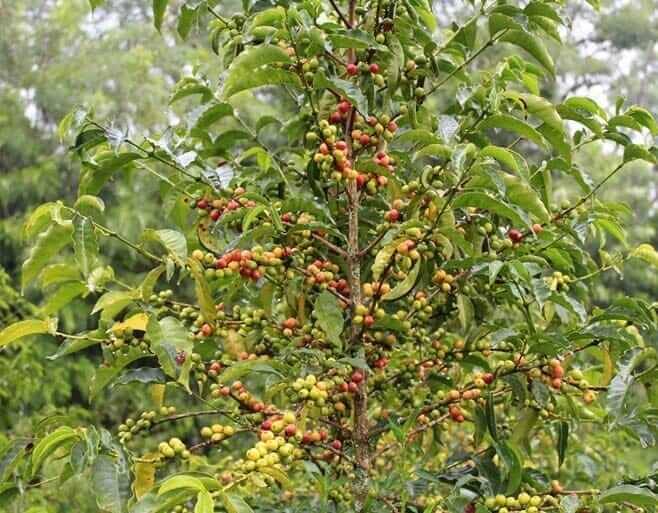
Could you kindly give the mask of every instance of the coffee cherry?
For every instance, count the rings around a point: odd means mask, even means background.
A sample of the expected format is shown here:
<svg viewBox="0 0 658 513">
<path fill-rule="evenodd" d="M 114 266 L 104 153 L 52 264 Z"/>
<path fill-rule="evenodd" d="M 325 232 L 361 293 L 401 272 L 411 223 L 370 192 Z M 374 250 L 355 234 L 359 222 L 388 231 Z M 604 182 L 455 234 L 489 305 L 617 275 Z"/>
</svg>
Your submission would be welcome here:
<svg viewBox="0 0 658 513">
<path fill-rule="evenodd" d="M 353 383 L 360 384 L 364 379 L 364 375 L 359 371 L 355 371 L 351 376 L 351 380 Z"/>
<path fill-rule="evenodd" d="M 508 236 L 510 240 L 514 243 L 518 243 L 522 241 L 523 239 L 523 235 L 519 230 L 515 229 L 510 229 L 508 232 Z"/>
<path fill-rule="evenodd" d="M 357 75 L 359 71 L 358 65 L 351 63 L 347 65 L 346 70 L 348 74 L 348 75 L 353 76 Z"/>
<path fill-rule="evenodd" d="M 378 64 L 374 63 L 373 63 L 369 66 L 368 70 L 369 68 L 370 73 L 376 74 L 379 72 L 379 68 Z"/>
</svg>

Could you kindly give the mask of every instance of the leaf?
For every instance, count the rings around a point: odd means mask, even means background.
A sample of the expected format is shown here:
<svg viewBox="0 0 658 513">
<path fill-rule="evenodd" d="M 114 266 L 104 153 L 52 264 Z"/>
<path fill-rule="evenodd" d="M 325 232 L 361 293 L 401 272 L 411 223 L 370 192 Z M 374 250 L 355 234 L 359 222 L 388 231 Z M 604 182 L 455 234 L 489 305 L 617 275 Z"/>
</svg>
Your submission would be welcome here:
<svg viewBox="0 0 658 513">
<path fill-rule="evenodd" d="M 165 317 L 159 320 L 154 316 L 149 319 L 146 329 L 146 336 L 151 342 L 151 348 L 157 357 L 161 367 L 165 374 L 173 378 L 178 378 L 176 359 L 177 353 L 184 351 L 189 354 L 193 346 L 192 342 L 188 339 L 188 335 L 187 331 L 180 321 L 173 317 Z"/>
<path fill-rule="evenodd" d="M 123 385 L 135 382 L 144 383 L 165 383 L 166 379 L 164 373 L 159 368 L 145 367 L 140 368 L 131 369 L 123 373 L 114 383 L 114 385 Z"/>
<path fill-rule="evenodd" d="M 152 240 L 160 243 L 175 260 L 179 265 L 183 266 L 188 253 L 186 240 L 184 234 L 176 230 L 168 229 L 156 230 L 148 229 L 144 231 L 143 237 L 147 240 Z"/>
<path fill-rule="evenodd" d="M 413 267 L 404 279 L 400 282 L 389 292 L 381 297 L 382 301 L 391 301 L 396 300 L 404 296 L 415 286 L 421 266 L 421 259 L 418 259 Z"/>
<path fill-rule="evenodd" d="M 513 495 L 516 491 L 521 483 L 523 473 L 521 461 L 516 449 L 508 442 L 495 443 L 495 448 L 499 455 L 505 463 L 507 470 L 507 482 L 505 495 Z"/>
<path fill-rule="evenodd" d="M 106 318 L 113 318 L 124 308 L 134 301 L 137 297 L 135 291 L 109 291 L 102 295 L 95 304 L 92 310 L 92 314 L 101 311 L 107 312 Z"/>
<path fill-rule="evenodd" d="M 520 174 L 520 169 L 514 155 L 511 151 L 504 148 L 490 145 L 482 149 L 479 154 L 479 157 L 491 157 L 511 170 L 516 174 Z"/>
<path fill-rule="evenodd" d="M 77 431 L 68 426 L 62 426 L 45 437 L 35 446 L 32 452 L 31 461 L 32 468 L 31 469 L 33 477 L 40 468 L 47 457 L 60 447 L 65 444 L 73 441 L 79 439 L 79 435 Z"/>
<path fill-rule="evenodd" d="M 94 229 L 93 223 L 89 218 L 85 217 L 74 221 L 73 242 L 74 254 L 82 273 L 85 277 L 89 275 L 94 265 L 98 255 L 98 243 Z"/>
<path fill-rule="evenodd" d="M 90 388 L 90 400 L 95 399 L 100 391 L 114 380 L 122 371 L 126 366 L 135 361 L 142 358 L 149 357 L 149 354 L 142 353 L 140 349 L 135 349 L 127 354 L 119 356 L 110 366 L 102 367 L 98 368 L 91 381 Z"/>
<path fill-rule="evenodd" d="M 323 291 L 317 298 L 314 305 L 314 314 L 320 327 L 327 335 L 329 341 L 336 345 L 341 345 L 340 336 L 343 330 L 344 322 L 342 311 L 339 305 L 336 297 L 327 291 Z"/>
<path fill-rule="evenodd" d="M 153 294 L 155 286 L 158 280 L 165 270 L 165 266 L 160 265 L 148 272 L 140 287 L 141 291 L 141 296 L 144 301 L 148 301 L 151 295 Z"/>
<path fill-rule="evenodd" d="M 339 30 L 328 35 L 328 38 L 332 43 L 335 48 L 364 49 L 375 49 L 386 51 L 388 51 L 388 48 L 378 43 L 370 33 L 357 29 L 351 30 Z"/>
<path fill-rule="evenodd" d="M 180 474 L 169 478 L 162 483 L 158 491 L 159 496 L 164 494 L 170 491 L 182 488 L 188 488 L 201 493 L 208 491 L 200 479 L 190 475 Z"/>
<path fill-rule="evenodd" d="M 555 68 L 553 60 L 550 54 L 541 40 L 525 30 L 512 29 L 505 33 L 500 39 L 500 41 L 511 43 L 523 49 L 535 58 L 551 75 L 555 76 Z"/>
<path fill-rule="evenodd" d="M 565 459 L 568 445 L 569 428 L 569 424 L 565 421 L 561 421 L 558 425 L 557 445 L 558 457 L 558 466 L 562 465 Z"/>
<path fill-rule="evenodd" d="M 93 339 L 82 339 L 74 338 L 76 339 L 68 338 L 58 348 L 57 352 L 47 357 L 50 360 L 54 360 L 59 358 L 85 349 L 92 346 L 99 344 L 101 340 Z"/>
<path fill-rule="evenodd" d="M 638 258 L 658 269 L 658 252 L 652 245 L 648 244 L 641 244 L 633 250 L 630 254 L 633 257 Z"/>
<path fill-rule="evenodd" d="M 486 210 L 511 220 L 516 225 L 522 225 L 526 224 L 516 211 L 501 201 L 486 193 L 474 191 L 468 191 L 459 195 L 452 205 L 456 208 L 474 207 L 479 209 Z"/>
<path fill-rule="evenodd" d="M 191 7 L 185 4 L 181 7 L 181 11 L 178 20 L 177 31 L 181 38 L 185 40 L 188 36 L 196 19 L 197 19 L 199 10 L 198 6 Z"/>
<path fill-rule="evenodd" d="M 197 501 L 194 509 L 194 513 L 213 513 L 214 509 L 214 501 L 211 495 L 208 491 L 204 491 L 197 494 Z"/>
<path fill-rule="evenodd" d="M 488 393 L 486 397 L 485 417 L 488 429 L 489 432 L 494 441 L 498 441 L 498 436 L 496 419 L 495 414 L 495 402 L 492 394 Z"/>
<path fill-rule="evenodd" d="M 226 509 L 227 513 L 253 513 L 252 509 L 239 495 L 232 493 L 221 492 L 220 497 L 225 509 Z"/>
<path fill-rule="evenodd" d="M 255 360 L 239 361 L 219 374 L 218 381 L 222 383 L 230 383 L 243 376 L 252 373 L 260 373 L 273 374 L 281 378 L 284 376 L 273 366 L 274 362 L 263 363 L 263 361 Z"/>
<path fill-rule="evenodd" d="M 56 324 L 53 324 L 53 320 L 24 320 L 10 325 L 0 331 L 0 348 L 1 348 L 16 340 L 30 335 L 51 333 L 51 331 L 55 329 Z"/>
<path fill-rule="evenodd" d="M 314 88 L 319 90 L 328 89 L 345 97 L 363 116 L 367 115 L 368 110 L 366 98 L 360 88 L 350 81 L 334 77 L 329 78 L 322 72 L 316 72 L 314 80 Z"/>
<path fill-rule="evenodd" d="M 49 294 L 43 308 L 43 312 L 47 315 L 52 315 L 56 313 L 73 300 L 86 292 L 87 288 L 86 284 L 82 282 L 66 282 L 60 286 L 57 290 Z"/>
<path fill-rule="evenodd" d="M 629 502 L 638 506 L 643 507 L 652 508 L 658 505 L 658 496 L 648 489 L 626 484 L 613 487 L 603 492 L 599 497 L 599 503 L 603 504 L 612 503 L 620 503 Z"/>
<path fill-rule="evenodd" d="M 272 45 L 262 45 L 252 48 L 240 54 L 231 64 L 224 85 L 223 94 L 227 98 L 242 91 L 266 85 L 289 85 L 301 88 L 301 83 L 297 75 L 287 71 L 269 66 L 274 63 L 292 63 L 291 59 L 283 49 Z"/>
<path fill-rule="evenodd" d="M 521 178 L 516 176 L 506 175 L 503 179 L 506 189 L 506 195 L 509 201 L 517 205 L 532 215 L 541 222 L 548 222 L 550 219 L 550 215 L 540 198 L 537 192 L 527 183 L 523 182 Z"/>
<path fill-rule="evenodd" d="M 161 32 L 161 29 L 164 17 L 168 2 L 168 0 L 153 0 L 153 5 L 152 7 L 154 19 L 154 25 L 157 30 Z"/>
<path fill-rule="evenodd" d="M 457 294 L 457 304 L 459 315 L 459 320 L 463 330 L 467 331 L 471 324 L 473 320 L 474 312 L 473 305 L 470 299 L 466 295 L 462 294 Z"/>
<path fill-rule="evenodd" d="M 624 353 L 617 364 L 617 373 L 608 386 L 607 397 L 607 408 L 614 420 L 618 420 L 624 416 L 627 396 L 635 380 L 633 371 L 641 358 L 643 351 L 640 347 L 633 347 Z"/>
<path fill-rule="evenodd" d="M 262 467 L 258 469 L 258 471 L 271 476 L 278 482 L 286 489 L 293 489 L 294 485 L 285 473 L 277 468 L 273 467 Z"/>
<path fill-rule="evenodd" d="M 373 279 L 377 281 L 388 266 L 392 258 L 396 251 L 397 244 L 393 243 L 385 246 L 379 250 L 376 256 L 373 264 L 371 268 L 372 269 Z"/>
<path fill-rule="evenodd" d="M 127 500 L 128 491 L 128 478 L 126 465 L 122 457 L 117 462 L 109 455 L 101 454 L 95 460 L 92 469 L 92 485 L 96 498 L 97 505 L 100 510 L 115 513 L 122 513 L 124 510 L 124 505 Z"/>
<path fill-rule="evenodd" d="M 148 493 L 153 487 L 155 483 L 155 479 L 156 467 L 154 461 L 136 461 L 133 468 L 134 479 L 133 484 L 133 490 L 136 498 L 139 499 Z M 150 455 L 146 455 L 144 459 L 150 459 Z"/>
<path fill-rule="evenodd" d="M 216 312 L 215 303 L 210 292 L 210 288 L 204 275 L 203 268 L 199 262 L 192 258 L 188 258 L 188 263 L 195 282 L 195 291 L 203 316 L 207 322 L 213 322 L 216 318 Z"/>
<path fill-rule="evenodd" d="M 55 223 L 51 224 L 49 228 L 38 236 L 35 244 L 32 248 L 28 258 L 22 265 L 21 286 L 23 290 L 41 271 L 50 260 L 63 248 L 71 242 L 71 234 L 73 231 L 72 223 L 68 222 L 63 225 Z"/>
<path fill-rule="evenodd" d="M 495 128 L 508 130 L 514 132 L 519 136 L 524 138 L 534 143 L 538 146 L 544 149 L 548 149 L 547 144 L 544 138 L 535 128 L 523 121 L 513 116 L 506 114 L 496 114 L 484 119 L 478 126 L 479 129 L 488 129 Z"/>
<path fill-rule="evenodd" d="M 23 235 L 26 240 L 29 240 L 33 238 L 50 224 L 56 204 L 51 202 L 39 205 L 29 216 L 25 222 L 23 228 Z"/>
<path fill-rule="evenodd" d="M 624 150 L 624 164 L 636 160 L 643 160 L 656 165 L 657 160 L 655 156 L 650 151 L 646 149 L 641 146 L 634 144 L 628 144 Z"/>
</svg>

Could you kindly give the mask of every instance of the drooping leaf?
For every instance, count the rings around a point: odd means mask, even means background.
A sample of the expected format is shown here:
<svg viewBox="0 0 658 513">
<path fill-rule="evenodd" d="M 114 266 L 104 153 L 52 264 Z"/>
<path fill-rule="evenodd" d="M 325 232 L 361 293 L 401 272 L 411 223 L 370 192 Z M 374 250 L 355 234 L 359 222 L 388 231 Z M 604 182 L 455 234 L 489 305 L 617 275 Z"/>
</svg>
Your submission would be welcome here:
<svg viewBox="0 0 658 513">
<path fill-rule="evenodd" d="M 16 340 L 30 335 L 51 333 L 56 327 L 56 320 L 25 320 L 9 325 L 0 331 L 0 348 L 1 348 Z"/>
<path fill-rule="evenodd" d="M 337 345 L 341 345 L 340 336 L 343 330 L 344 321 L 342 311 L 335 296 L 324 290 L 316 299 L 314 309 L 314 315 L 320 327 L 327 335 L 330 342 Z"/>
</svg>

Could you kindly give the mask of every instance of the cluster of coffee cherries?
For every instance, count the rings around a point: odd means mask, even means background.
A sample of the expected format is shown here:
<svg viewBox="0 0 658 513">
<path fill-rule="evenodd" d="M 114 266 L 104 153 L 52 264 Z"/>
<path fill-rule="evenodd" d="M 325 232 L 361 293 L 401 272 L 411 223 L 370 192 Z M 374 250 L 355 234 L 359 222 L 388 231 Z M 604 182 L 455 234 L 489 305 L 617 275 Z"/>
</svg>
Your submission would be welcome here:
<svg viewBox="0 0 658 513">
<path fill-rule="evenodd" d="M 369 74 L 376 86 L 383 87 L 385 84 L 384 76 L 380 72 L 380 66 L 376 63 L 358 62 L 360 63 L 350 63 L 346 65 L 346 73 L 348 77 L 355 77 L 362 73 L 365 74 Z"/>
<path fill-rule="evenodd" d="M 556 270 L 551 277 L 545 278 L 548 284 L 551 291 L 569 291 L 570 287 L 570 283 L 573 281 L 571 277 Z"/>
<path fill-rule="evenodd" d="M 438 269 L 434 274 L 432 278 L 432 282 L 437 285 L 440 286 L 442 291 L 446 293 L 450 293 L 453 289 L 456 277 L 442 269 Z"/>
<path fill-rule="evenodd" d="M 243 196 L 246 191 L 243 187 L 237 187 L 234 192 L 231 198 L 214 198 L 204 197 L 198 200 L 194 205 L 197 210 L 200 217 L 208 217 L 211 221 L 216 222 L 227 212 L 232 212 L 244 207 L 248 208 L 252 208 L 256 206 L 256 202 L 248 199 Z"/>
<path fill-rule="evenodd" d="M 398 128 L 397 124 L 387 114 L 383 114 L 378 118 L 374 116 L 368 116 L 367 123 L 363 123 L 360 118 L 356 120 L 356 127 L 351 132 L 352 143 L 355 150 L 364 149 L 370 147 L 377 148 L 382 138 L 387 141 L 391 139 Z M 391 163 L 387 161 L 379 164 L 386 167 Z M 389 169 L 392 173 L 395 169 Z"/>
<path fill-rule="evenodd" d="M 516 496 L 506 496 L 501 494 L 494 497 L 485 498 L 484 505 L 487 509 L 501 513 L 508 513 L 511 511 L 517 511 L 520 513 L 539 513 L 540 508 L 545 504 L 553 506 L 553 504 L 547 504 L 553 496 L 547 496 L 531 495 L 525 492 L 521 492 Z"/>
<path fill-rule="evenodd" d="M 236 433 L 236 429 L 230 425 L 224 425 L 216 423 L 209 426 L 205 426 L 201 428 L 200 433 L 201 437 L 209 442 L 214 444 L 219 443 L 232 436 Z"/>
<path fill-rule="evenodd" d="M 352 168 L 352 164 L 347 153 L 348 148 L 347 143 L 343 140 L 338 140 L 335 144 L 324 142 L 319 145 L 318 149 L 313 158 L 323 172 L 328 173 L 331 179 L 338 182 L 344 179 L 351 180 L 357 178 L 358 173 Z M 320 127 L 325 131 L 330 131 L 334 132 L 337 130 L 335 126 L 330 126 L 327 128 L 322 128 L 327 121 L 324 120 L 320 122 Z M 335 140 L 335 133 L 333 137 Z"/>
<path fill-rule="evenodd" d="M 329 392 L 334 384 L 326 381 L 320 380 L 313 374 L 310 374 L 304 378 L 299 378 L 293 382 L 292 387 L 298 397 L 303 400 L 310 402 L 310 406 L 315 406 L 323 407 L 326 403 L 329 397 Z"/>
<path fill-rule="evenodd" d="M 121 442 L 124 443 L 130 441 L 133 437 L 133 436 L 150 429 L 154 420 L 157 418 L 157 411 L 146 411 L 141 413 L 139 419 L 127 418 L 124 423 L 120 424 L 118 428 L 118 435 Z"/>
<path fill-rule="evenodd" d="M 162 442 L 158 445 L 158 449 L 159 453 L 162 458 L 171 459 L 177 456 L 184 460 L 188 460 L 191 454 L 184 443 L 180 439 L 176 437 L 172 437 L 167 442 Z"/>
<path fill-rule="evenodd" d="M 347 280 L 343 278 L 338 278 L 337 275 L 341 268 L 336 264 L 328 260 L 323 260 L 317 259 L 305 267 L 305 283 L 312 286 L 315 285 L 321 289 L 328 288 L 332 289 L 343 294 L 349 295 L 349 286 Z"/>
<path fill-rule="evenodd" d="M 135 330 L 129 327 L 123 328 L 115 328 L 111 333 L 110 338 L 104 341 L 104 348 L 108 350 L 112 355 L 116 357 L 127 354 L 136 349 L 144 353 L 149 352 L 150 344 L 143 336 L 145 334 L 141 331 Z"/>
</svg>

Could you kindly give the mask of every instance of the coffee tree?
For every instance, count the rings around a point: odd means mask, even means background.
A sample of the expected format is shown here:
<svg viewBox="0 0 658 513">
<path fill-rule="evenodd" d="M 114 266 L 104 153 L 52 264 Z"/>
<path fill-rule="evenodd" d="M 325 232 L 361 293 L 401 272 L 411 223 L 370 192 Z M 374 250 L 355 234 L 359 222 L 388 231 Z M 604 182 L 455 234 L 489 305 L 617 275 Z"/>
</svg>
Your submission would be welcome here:
<svg viewBox="0 0 658 513">
<path fill-rule="evenodd" d="M 649 111 L 620 102 L 609 112 L 587 97 L 569 97 L 557 104 L 541 94 L 556 72 L 550 51 L 570 27 L 559 0 L 463 2 L 472 17 L 437 28 L 442 8 L 420 0 L 307 0 L 277 4 L 246 1 L 235 15 L 213 2 L 186 2 L 177 15 L 177 30 L 184 39 L 196 25 L 206 27 L 217 61 L 209 64 L 217 83 L 196 72 L 178 82 L 170 100 L 186 113 L 163 134 L 136 139 L 82 107 L 65 117 L 59 129 L 82 164 L 78 201 L 42 204 L 29 219 L 23 233 L 34 245 L 23 267 L 23 287 L 36 283 L 47 291 L 43 318 L 14 323 L 0 332 L 2 347 L 28 335 L 48 333 L 62 341 L 55 359 L 80 351 L 102 352 L 102 361 L 90 386 L 91 395 L 109 394 L 111 386 L 131 387 L 152 406 L 130 413 L 118 426 L 73 426 L 58 418 L 36 428 L 33 439 L 13 440 L 3 450 L 1 496 L 6 503 L 28 489 L 87 475 L 101 511 L 227 513 L 301 511 L 522 513 L 656 509 L 655 475 L 629 476 L 621 447 L 634 437 L 644 448 L 656 447 L 658 412 L 655 307 L 638 298 L 619 298 L 608 306 L 593 305 L 588 297 L 589 284 L 605 271 L 622 273 L 625 262 L 657 266 L 658 253 L 648 244 L 609 254 L 607 239 L 625 240 L 620 220 L 629 207 L 602 202 L 598 192 L 634 159 L 655 163 L 658 152 L 650 143 L 658 128 Z M 147 173 L 160 183 L 162 220 L 132 241 L 104 213 L 112 182 Z M 621 150 L 609 175 L 595 184 L 578 158 L 580 148 L 604 140 Z M 103 258 L 104 247 L 125 244 L 138 255 L 142 282 L 124 281 Z M 78 297 L 94 304 L 87 329 L 71 335 L 57 330 L 57 313 Z M 155 28 L 166 31 L 176 9 L 164 0 L 153 1 Z M 285 116 L 253 116 L 250 95 L 277 106 Z M 569 461 L 580 452 L 591 455 L 590 474 L 576 471 Z M 555 204 L 553 179 L 569 188 L 571 200 Z M 622 467 L 611 482 L 602 473 Z"/>
</svg>

